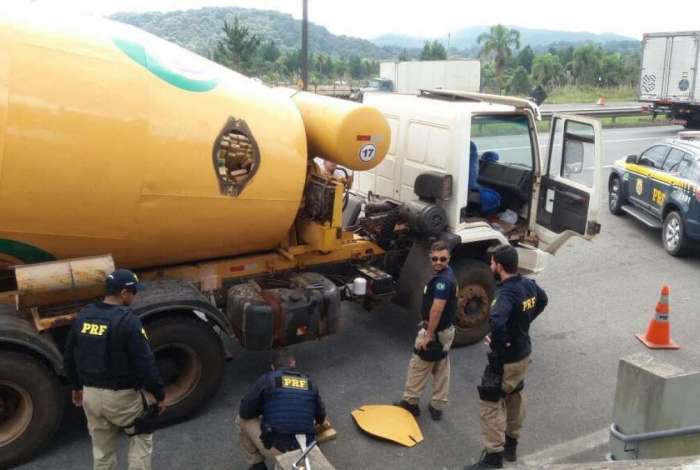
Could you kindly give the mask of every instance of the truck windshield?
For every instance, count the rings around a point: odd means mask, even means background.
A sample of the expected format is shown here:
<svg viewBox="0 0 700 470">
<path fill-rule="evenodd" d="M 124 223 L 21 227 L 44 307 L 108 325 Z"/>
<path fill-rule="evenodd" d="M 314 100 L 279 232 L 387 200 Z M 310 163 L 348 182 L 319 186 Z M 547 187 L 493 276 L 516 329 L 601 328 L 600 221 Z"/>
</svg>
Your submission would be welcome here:
<svg viewBox="0 0 700 470">
<path fill-rule="evenodd" d="M 509 116 L 505 115 L 480 116 L 472 116 L 471 139 L 475 145 L 480 159 L 494 161 L 505 165 L 509 165 L 533 169 L 533 151 L 530 131 L 527 117 L 522 115 Z"/>
</svg>

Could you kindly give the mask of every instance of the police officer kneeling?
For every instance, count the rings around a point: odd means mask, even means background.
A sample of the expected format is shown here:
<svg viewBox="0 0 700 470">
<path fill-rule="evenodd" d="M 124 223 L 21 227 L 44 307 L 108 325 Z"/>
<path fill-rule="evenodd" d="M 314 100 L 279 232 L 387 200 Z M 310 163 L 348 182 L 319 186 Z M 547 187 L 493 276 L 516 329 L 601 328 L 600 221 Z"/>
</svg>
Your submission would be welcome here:
<svg viewBox="0 0 700 470">
<path fill-rule="evenodd" d="M 64 366 L 72 387 L 72 400 L 75 406 L 83 407 L 92 441 L 94 470 L 111 470 L 117 467 L 116 437 L 124 429 L 129 435 L 129 470 L 150 470 L 153 442 L 152 431 L 134 434 L 134 424 L 143 422 L 146 400 L 141 388 L 151 393 L 157 402 L 159 412 L 163 409 L 164 387 L 155 363 L 155 359 L 140 320 L 128 306 L 132 303 L 140 286 L 136 274 L 124 269 L 118 269 L 106 278 L 106 295 L 103 302 L 94 303 L 81 310 L 73 324 L 67 339 L 64 357 Z"/>
<path fill-rule="evenodd" d="M 490 313 L 490 335 L 485 339 L 491 348 L 479 391 L 480 399 L 480 419 L 482 440 L 485 449 L 479 462 L 464 469 L 503 468 L 503 459 L 514 462 L 517 458 L 516 449 L 525 414 L 524 379 L 530 363 L 531 343 L 529 332 L 530 324 L 546 307 L 548 300 L 546 293 L 533 280 L 521 277 L 517 272 L 518 253 L 511 245 L 502 245 L 489 249 L 491 271 L 500 281 Z"/>
<path fill-rule="evenodd" d="M 307 448 L 315 440 L 314 423 L 328 427 L 325 408 L 317 388 L 307 375 L 295 369 L 296 365 L 295 357 L 285 351 L 281 350 L 274 353 L 272 371 L 262 375 L 243 398 L 240 405 L 239 416 L 237 420 L 240 427 L 240 442 L 251 470 L 266 470 L 265 459 L 300 448 L 296 435 L 305 436 Z"/>
</svg>

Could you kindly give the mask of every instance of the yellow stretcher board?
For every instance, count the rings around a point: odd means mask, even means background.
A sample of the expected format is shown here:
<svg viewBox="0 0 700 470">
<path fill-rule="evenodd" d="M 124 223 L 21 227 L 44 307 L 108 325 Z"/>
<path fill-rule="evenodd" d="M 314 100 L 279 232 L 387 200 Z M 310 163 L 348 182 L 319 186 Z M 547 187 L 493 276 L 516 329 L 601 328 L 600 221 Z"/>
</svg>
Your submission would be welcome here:
<svg viewBox="0 0 700 470">
<path fill-rule="evenodd" d="M 351 413 L 357 425 L 364 431 L 374 436 L 394 442 L 409 447 L 413 447 L 417 444 L 423 441 L 423 435 L 417 422 L 410 412 L 398 406 L 382 405 L 364 405 Z"/>
</svg>

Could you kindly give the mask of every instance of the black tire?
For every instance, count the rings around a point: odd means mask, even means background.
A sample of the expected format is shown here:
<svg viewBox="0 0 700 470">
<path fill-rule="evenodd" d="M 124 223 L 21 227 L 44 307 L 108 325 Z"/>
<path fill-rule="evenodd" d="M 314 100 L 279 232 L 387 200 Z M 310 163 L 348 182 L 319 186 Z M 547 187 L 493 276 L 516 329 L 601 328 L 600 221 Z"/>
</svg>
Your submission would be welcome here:
<svg viewBox="0 0 700 470">
<path fill-rule="evenodd" d="M 209 325 L 197 319 L 184 316 L 157 319 L 145 325 L 161 376 L 166 386 L 165 410 L 158 420 L 158 424 L 162 426 L 182 421 L 190 417 L 208 403 L 219 387 L 223 374 L 225 360 L 223 350 L 218 336 Z"/>
<path fill-rule="evenodd" d="M 686 123 L 684 124 L 684 128 L 691 130 L 700 130 L 700 119 L 686 119 Z"/>
<path fill-rule="evenodd" d="M 0 468 L 6 468 L 27 460 L 45 447 L 58 429 L 64 412 L 66 401 L 65 392 L 54 372 L 32 355 L 13 351 L 0 351 Z"/>
<path fill-rule="evenodd" d="M 624 214 L 621 208 L 624 202 L 622 198 L 622 186 L 620 178 L 614 175 L 610 180 L 609 185 L 609 191 L 608 206 L 609 210 L 613 215 L 617 215 L 619 216 Z"/>
<path fill-rule="evenodd" d="M 689 250 L 689 242 L 685 234 L 685 230 L 681 216 L 677 211 L 671 211 L 666 216 L 663 223 L 662 232 L 662 244 L 667 253 L 673 256 L 683 256 L 687 254 Z"/>
<path fill-rule="evenodd" d="M 455 339 L 453 345 L 457 347 L 470 345 L 479 342 L 489 331 L 489 313 L 491 304 L 495 291 L 495 280 L 490 268 L 484 263 L 476 260 L 463 259 L 453 262 L 453 269 L 458 282 L 459 292 L 459 301 L 457 317 L 455 324 Z"/>
</svg>

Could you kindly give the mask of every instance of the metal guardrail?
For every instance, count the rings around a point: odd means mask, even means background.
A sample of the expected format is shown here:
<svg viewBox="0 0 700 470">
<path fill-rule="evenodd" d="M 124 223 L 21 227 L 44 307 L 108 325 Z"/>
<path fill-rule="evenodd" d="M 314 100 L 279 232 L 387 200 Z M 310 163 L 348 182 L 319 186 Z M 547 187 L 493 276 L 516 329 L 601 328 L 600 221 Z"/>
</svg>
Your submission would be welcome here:
<svg viewBox="0 0 700 470">
<path fill-rule="evenodd" d="M 636 444 L 640 442 L 664 438 L 683 436 L 695 434 L 700 434 L 700 425 L 665 430 L 634 434 L 623 434 L 618 428 L 614 422 L 610 427 L 610 434 L 615 438 L 625 443 L 624 452 L 637 452 Z M 632 444 L 633 448 L 628 448 L 626 444 Z"/>
</svg>

